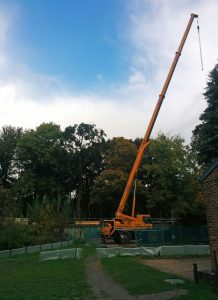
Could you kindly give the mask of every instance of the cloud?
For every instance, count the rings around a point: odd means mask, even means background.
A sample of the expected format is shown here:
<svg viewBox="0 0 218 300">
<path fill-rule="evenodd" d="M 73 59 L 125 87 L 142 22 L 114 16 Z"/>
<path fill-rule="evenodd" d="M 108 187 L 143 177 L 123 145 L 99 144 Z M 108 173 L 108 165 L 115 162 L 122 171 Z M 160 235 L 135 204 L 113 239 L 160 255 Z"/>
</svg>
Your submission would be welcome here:
<svg viewBox="0 0 218 300">
<path fill-rule="evenodd" d="M 129 1 L 122 19 L 118 27 L 125 41 L 123 53 L 125 57 L 125 46 L 131 47 L 131 54 L 128 60 L 129 78 L 124 82 L 115 82 L 107 88 L 104 93 L 94 92 L 75 91 L 71 88 L 67 87 L 63 80 L 60 76 L 35 73 L 29 66 L 13 60 L 7 50 L 10 39 L 10 29 L 14 24 L 14 13 L 4 11 L 0 17 L 0 126 L 9 124 L 26 128 L 33 128 L 44 122 L 52 121 L 64 127 L 71 124 L 83 122 L 92 123 L 105 130 L 109 137 L 118 136 L 124 136 L 128 138 L 133 138 L 144 135 L 147 124 L 152 113 L 169 68 L 181 38 L 191 12 L 199 13 L 202 37 L 202 48 L 204 56 L 205 70 L 202 74 L 200 70 L 199 50 L 196 30 L 194 25 L 189 36 L 156 124 L 153 135 L 160 131 L 171 134 L 181 134 L 189 141 L 191 133 L 198 121 L 199 116 L 206 105 L 202 95 L 205 85 L 206 77 L 217 61 L 217 54 L 218 42 L 216 38 L 218 25 L 216 13 L 218 8 L 218 4 L 216 0 L 200 1 L 172 1 L 168 0 L 162 1 L 158 0 L 146 1 Z M 102 81 L 102 75 L 97 73 L 97 79 Z"/>
<path fill-rule="evenodd" d="M 217 34 L 218 22 L 216 17 L 218 10 L 218 4 L 216 0 L 204 1 L 175 1 L 154 0 L 150 1 L 132 1 L 128 8 L 129 18 L 129 25 L 126 34 L 130 40 L 133 48 L 132 63 L 135 72 L 146 74 L 149 73 L 148 81 L 148 85 L 153 85 L 152 97 L 148 105 L 151 106 L 156 105 L 152 99 L 157 99 L 158 91 L 160 92 L 172 60 L 188 21 L 189 16 L 193 12 L 198 13 L 200 18 L 202 44 L 205 68 L 204 72 L 200 72 L 200 58 L 196 26 L 196 22 L 193 25 L 174 75 L 155 127 L 156 134 L 159 130 L 173 134 L 180 134 L 188 140 L 190 139 L 192 131 L 197 123 L 199 116 L 203 111 L 205 107 L 205 101 L 202 96 L 208 72 L 212 69 L 217 61 L 217 53 L 218 41 L 214 38 Z M 147 109 L 147 115 L 150 113 Z M 153 72 L 149 72 L 152 68 Z"/>
</svg>

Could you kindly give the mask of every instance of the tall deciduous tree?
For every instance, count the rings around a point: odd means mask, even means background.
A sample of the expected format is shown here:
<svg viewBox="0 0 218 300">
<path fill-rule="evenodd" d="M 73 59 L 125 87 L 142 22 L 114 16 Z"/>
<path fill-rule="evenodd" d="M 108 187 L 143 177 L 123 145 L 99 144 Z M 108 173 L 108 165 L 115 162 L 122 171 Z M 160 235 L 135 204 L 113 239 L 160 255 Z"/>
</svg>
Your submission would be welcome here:
<svg viewBox="0 0 218 300">
<path fill-rule="evenodd" d="M 20 137 L 22 133 L 22 128 L 17 128 L 10 126 L 4 126 L 0 132 L 0 184 L 4 188 L 8 188 L 10 187 L 12 182 L 14 181 L 16 173 L 15 163 L 16 157 L 16 150 L 17 142 Z"/>
<path fill-rule="evenodd" d="M 108 217 L 114 217 L 115 212 L 117 209 L 124 190 L 126 184 L 128 179 L 129 173 L 131 169 L 136 156 L 137 151 L 137 147 L 133 142 L 122 137 L 114 138 L 108 142 L 107 147 L 105 158 L 105 170 L 95 179 L 91 196 L 91 202 L 96 209 L 100 212 L 101 216 Z M 137 186 L 137 201 L 136 212 L 139 212 L 143 205 L 144 210 L 145 208 L 145 189 L 139 180 Z M 129 198 L 126 204 L 125 211 L 127 214 L 131 213 L 132 199 L 133 193 L 131 193 Z"/>
<path fill-rule="evenodd" d="M 214 159 L 218 157 L 218 63 L 211 72 L 210 72 L 206 88 L 204 95 L 207 102 L 207 107 L 204 112 L 200 115 L 201 124 L 197 125 L 193 131 L 192 144 L 193 149 L 197 151 L 198 155 L 198 159 L 200 164 L 207 164 L 211 163 Z"/>
<path fill-rule="evenodd" d="M 93 179 L 97 176 L 102 169 L 102 146 L 105 140 L 105 132 L 101 129 L 97 129 L 95 125 L 82 123 L 78 125 L 70 126 L 66 127 L 63 133 L 63 140 L 65 148 L 70 153 L 72 157 L 75 157 L 74 171 L 77 176 L 77 184 L 75 192 L 75 196 L 77 201 L 76 210 L 76 214 L 79 219 L 81 216 L 81 208 L 82 204 L 86 212 L 88 207 L 89 194 Z M 86 207 L 84 207 L 85 203 Z"/>
<path fill-rule="evenodd" d="M 163 134 L 159 134 L 157 139 L 153 140 L 146 153 L 141 166 L 138 176 L 147 188 L 148 205 L 153 216 L 171 217 L 173 215 L 177 217 L 188 214 L 195 214 L 195 209 L 197 214 L 203 215 L 202 205 L 199 203 L 200 191 L 200 186 L 198 180 L 198 167 L 196 158 L 189 147 L 184 144 L 184 140 L 178 136 L 172 137 L 168 137 Z M 197 204 L 199 204 L 199 211 L 196 210 Z"/>
<path fill-rule="evenodd" d="M 35 129 L 27 131 L 18 142 L 19 174 L 19 178 L 16 185 L 16 190 L 19 196 L 23 199 L 25 208 L 26 208 L 27 203 L 31 203 L 38 198 L 41 202 L 45 197 L 54 200 L 65 195 L 66 168 L 67 164 L 67 152 L 61 145 L 61 131 L 58 125 L 51 123 L 44 123 Z"/>
</svg>

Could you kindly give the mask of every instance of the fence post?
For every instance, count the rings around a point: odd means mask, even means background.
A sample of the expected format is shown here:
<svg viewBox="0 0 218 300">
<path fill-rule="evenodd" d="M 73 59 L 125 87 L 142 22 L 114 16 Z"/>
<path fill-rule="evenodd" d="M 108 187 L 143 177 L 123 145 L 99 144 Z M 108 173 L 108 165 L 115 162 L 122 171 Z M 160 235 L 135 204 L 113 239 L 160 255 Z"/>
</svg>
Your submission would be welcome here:
<svg viewBox="0 0 218 300">
<path fill-rule="evenodd" d="M 198 272 L 197 265 L 195 262 L 193 265 L 193 270 L 194 280 L 197 285 L 199 282 Z"/>
<path fill-rule="evenodd" d="M 164 247 L 165 241 L 164 230 L 162 228 L 162 244 Z"/>
<path fill-rule="evenodd" d="M 183 243 L 182 232 L 181 226 L 179 226 L 179 231 L 180 241 L 180 245 L 184 244 Z M 184 237 L 184 233 L 183 231 L 183 235 Z"/>
</svg>

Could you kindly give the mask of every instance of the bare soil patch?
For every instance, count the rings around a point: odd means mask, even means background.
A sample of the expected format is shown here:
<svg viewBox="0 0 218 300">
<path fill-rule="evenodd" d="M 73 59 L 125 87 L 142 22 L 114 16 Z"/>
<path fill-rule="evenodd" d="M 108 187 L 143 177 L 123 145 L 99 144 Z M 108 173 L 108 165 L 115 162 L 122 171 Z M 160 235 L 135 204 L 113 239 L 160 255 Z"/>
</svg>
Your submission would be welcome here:
<svg viewBox="0 0 218 300">
<path fill-rule="evenodd" d="M 139 261 L 144 264 L 157 269 L 162 270 L 160 271 L 171 273 L 190 280 L 193 280 L 193 265 L 195 262 L 198 266 L 198 270 L 206 270 L 211 269 L 211 262 L 210 257 L 193 257 L 191 258 L 178 258 L 168 259 L 170 258 L 140 259 Z"/>
</svg>

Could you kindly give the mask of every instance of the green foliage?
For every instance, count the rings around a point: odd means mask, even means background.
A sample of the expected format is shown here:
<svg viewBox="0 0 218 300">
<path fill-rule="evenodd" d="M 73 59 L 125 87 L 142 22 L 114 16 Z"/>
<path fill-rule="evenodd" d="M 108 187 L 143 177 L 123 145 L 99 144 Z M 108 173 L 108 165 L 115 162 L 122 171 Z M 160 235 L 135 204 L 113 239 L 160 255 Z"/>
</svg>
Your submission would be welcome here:
<svg viewBox="0 0 218 300">
<path fill-rule="evenodd" d="M 199 170 L 196 158 L 190 147 L 186 146 L 183 139 L 178 136 L 174 137 L 168 137 L 163 134 L 159 134 L 157 138 L 151 141 L 151 144 L 145 153 L 143 158 L 142 163 L 137 175 L 136 196 L 136 213 L 145 213 L 149 211 L 153 217 L 182 217 L 184 222 L 189 223 L 190 221 L 198 223 L 204 222 L 205 218 L 203 198 L 201 192 L 198 180 Z M 112 217 L 117 209 L 136 155 L 137 150 L 136 145 L 139 146 L 139 140 L 136 140 L 135 145 L 130 141 L 123 138 L 115 138 L 108 142 L 105 157 L 105 170 L 95 179 L 91 195 L 91 202 L 97 210 L 101 212 L 101 216 Z M 131 200 L 133 196 L 133 189 L 126 206 L 126 213 L 131 214 Z"/>
<path fill-rule="evenodd" d="M 12 197 L 11 196 L 10 190 L 3 188 L 3 186 L 0 186 L 0 221 L 2 218 L 11 216 L 15 210 L 14 201 Z M 1 221 L 0 222 L 1 224 Z"/>
<path fill-rule="evenodd" d="M 32 226 L 28 226 L 23 224 L 16 224 L 13 219 L 8 219 L 4 220 L 4 223 L 0 225 L 1 234 L 0 237 L 0 249 L 2 250 L 16 248 L 35 244 L 35 236 L 34 229 Z"/>
<path fill-rule="evenodd" d="M 61 203 L 53 203 L 47 200 L 40 204 L 37 200 L 33 205 L 28 207 L 28 216 L 32 223 L 32 227 L 34 228 L 34 237 L 35 241 L 34 244 L 42 244 L 44 243 L 65 240 L 67 237 L 65 233 L 65 229 L 67 228 L 67 220 L 69 215 L 69 211 L 67 206 L 62 206 Z"/>
<path fill-rule="evenodd" d="M 122 137 L 117 137 L 119 138 L 114 138 L 108 142 L 106 154 L 105 158 L 106 162 L 107 168 L 111 170 L 119 170 L 123 172 L 128 174 L 131 171 L 132 165 L 136 157 L 137 153 L 137 149 L 134 143 L 131 141 Z"/>
<path fill-rule="evenodd" d="M 94 125 L 82 123 L 67 127 L 62 131 L 59 126 L 53 123 L 43 123 L 35 129 L 24 131 L 20 128 L 5 126 L 0 133 L 0 215 L 17 217 L 29 215 L 30 207 L 38 212 L 36 202 L 40 206 L 49 205 L 50 212 L 46 209 L 50 223 L 54 222 L 53 217 L 57 218 L 67 209 L 70 216 L 85 217 L 113 217 L 123 193 L 131 169 L 136 156 L 140 139 L 136 139 L 134 143 L 130 140 L 120 137 L 105 142 L 105 133 Z M 144 156 L 141 167 L 137 175 L 136 202 L 136 214 L 150 211 L 153 217 L 166 216 L 179 216 L 188 221 L 202 218 L 204 205 L 197 178 L 199 173 L 195 155 L 180 137 L 167 137 L 160 134 L 157 139 L 153 141 Z M 133 188 L 125 209 L 125 213 L 130 213 L 131 204 L 133 196 Z M 63 206 L 63 210 L 56 209 Z M 208 98 L 211 94 L 207 91 Z M 43 239 L 47 239 L 46 235 Z"/>
<path fill-rule="evenodd" d="M 137 153 L 137 149 L 135 145 L 132 141 L 120 137 L 118 138 L 114 138 L 107 143 L 107 149 L 105 153 L 105 170 L 95 179 L 91 195 L 91 202 L 95 209 L 99 211 L 101 216 L 114 217 L 115 212 L 117 209 L 128 179 L 129 173 L 131 169 Z M 140 209 L 140 203 L 144 199 L 145 193 L 145 189 L 139 180 L 137 183 L 137 207 L 136 211 Z M 131 199 L 129 200 L 125 208 L 125 213 L 131 213 L 131 206 L 132 208 Z M 133 190 L 130 195 L 130 199 L 133 197 Z"/>
<path fill-rule="evenodd" d="M 37 199 L 41 201 L 46 197 L 55 200 L 59 197 L 65 198 L 67 192 L 65 186 L 66 177 L 67 173 L 65 169 L 67 168 L 67 152 L 61 145 L 60 138 L 61 140 L 61 131 L 59 126 L 52 123 L 47 124 L 43 123 L 34 130 L 30 130 L 24 133 L 18 143 L 17 156 L 18 154 L 19 177 L 16 183 L 15 191 L 23 203 L 22 209 L 25 207 L 24 213 L 26 214 L 27 203 L 32 203 Z"/>
<path fill-rule="evenodd" d="M 189 147 L 184 144 L 184 140 L 178 136 L 172 137 L 168 137 L 163 134 L 159 134 L 156 140 L 152 141 L 150 146 L 145 154 L 138 176 L 147 189 L 147 204 L 153 216 L 160 217 L 183 216 L 191 211 L 195 214 L 196 207 L 198 206 L 200 211 L 200 218 L 203 214 L 203 203 L 199 199 L 201 198 L 200 185 L 198 181 L 199 170 L 196 159 Z"/>
<path fill-rule="evenodd" d="M 1 131 L 0 132 L 0 185 L 1 185 L 5 188 L 9 188 L 15 179 L 16 170 L 15 166 L 16 154 L 16 148 L 17 142 L 22 134 L 22 130 L 21 128 L 17 128 L 10 126 L 3 126 Z"/>
<path fill-rule="evenodd" d="M 13 217 L 6 217 L 1 219 L 0 228 L 1 233 L 0 238 L 0 249 L 6 249 L 17 248 L 25 246 L 43 244 L 57 241 L 66 240 L 68 237 L 65 231 L 67 227 L 67 222 L 69 214 L 69 210 L 66 206 L 66 204 L 64 208 L 60 202 L 58 206 L 57 204 L 47 200 L 42 203 L 36 201 L 33 205 L 28 207 L 27 217 L 28 215 L 29 224 L 17 223 Z"/>
<path fill-rule="evenodd" d="M 81 213 L 87 211 L 89 206 L 89 196 L 94 178 L 99 174 L 102 169 L 103 158 L 103 154 L 105 139 L 105 132 L 101 129 L 97 129 L 95 125 L 82 123 L 79 125 L 75 124 L 74 126 L 70 126 L 66 127 L 63 133 L 63 143 L 74 163 L 74 173 L 70 180 L 76 179 L 77 184 L 74 188 L 75 199 L 76 203 L 76 214 L 79 219 L 81 217 Z"/>
<path fill-rule="evenodd" d="M 114 217 L 114 214 L 117 209 L 126 183 L 128 179 L 127 174 L 121 171 L 117 170 L 104 170 L 96 179 L 94 183 L 93 189 L 91 195 L 91 203 L 95 210 L 99 212 L 99 216 Z"/>
<path fill-rule="evenodd" d="M 218 157 L 218 65 L 217 63 L 213 70 L 210 72 L 206 88 L 204 95 L 207 102 L 207 107 L 200 117 L 201 124 L 197 125 L 193 131 L 192 144 L 193 149 L 198 152 L 198 160 L 200 164 L 204 164 L 208 165 L 215 159 Z"/>
</svg>

